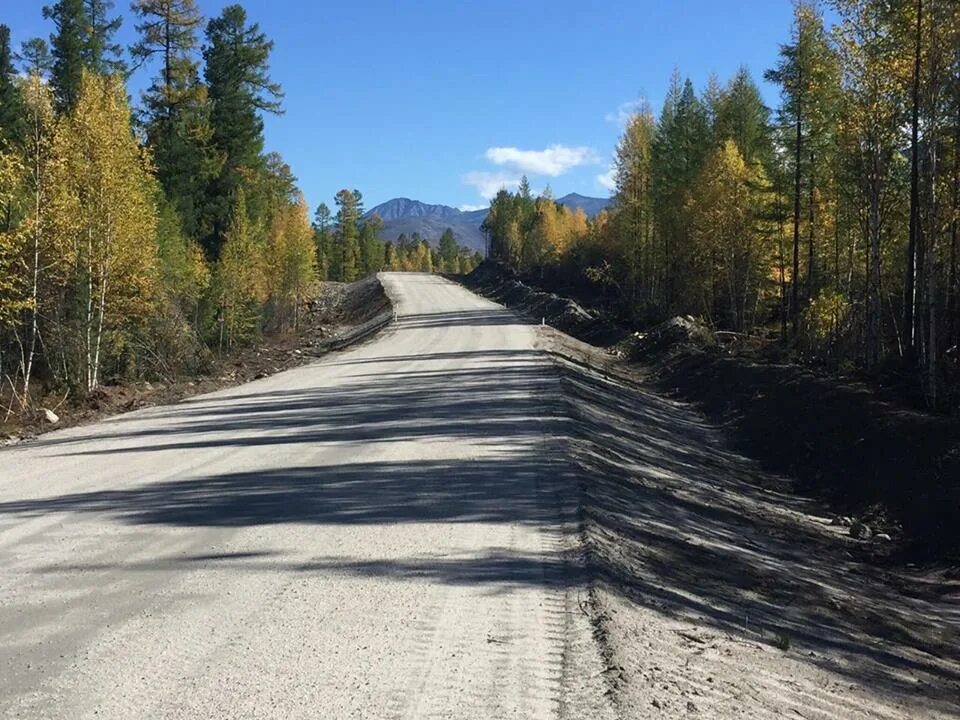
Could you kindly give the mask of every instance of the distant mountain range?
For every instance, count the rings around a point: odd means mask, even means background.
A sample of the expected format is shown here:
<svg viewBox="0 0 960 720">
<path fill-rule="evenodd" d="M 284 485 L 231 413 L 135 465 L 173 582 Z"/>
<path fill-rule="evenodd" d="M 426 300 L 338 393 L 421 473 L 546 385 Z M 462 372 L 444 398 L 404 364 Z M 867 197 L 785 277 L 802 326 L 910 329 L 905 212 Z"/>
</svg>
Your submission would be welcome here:
<svg viewBox="0 0 960 720">
<path fill-rule="evenodd" d="M 460 244 L 483 253 L 485 248 L 485 238 L 480 228 L 489 210 L 463 211 L 446 205 L 428 204 L 405 198 L 395 198 L 370 209 L 364 216 L 379 215 L 384 224 L 383 237 L 394 242 L 401 233 L 410 236 L 415 232 L 435 245 L 447 227 L 452 229 Z M 610 204 L 610 199 L 590 197 L 572 193 L 557 200 L 571 209 L 581 208 L 591 218 Z"/>
</svg>

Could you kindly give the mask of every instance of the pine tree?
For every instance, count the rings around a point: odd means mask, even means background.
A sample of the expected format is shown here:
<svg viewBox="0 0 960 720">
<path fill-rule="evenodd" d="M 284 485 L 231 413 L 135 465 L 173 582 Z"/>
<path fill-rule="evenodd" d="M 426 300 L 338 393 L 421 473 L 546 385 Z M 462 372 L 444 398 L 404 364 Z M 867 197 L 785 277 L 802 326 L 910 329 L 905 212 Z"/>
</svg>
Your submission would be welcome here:
<svg viewBox="0 0 960 720">
<path fill-rule="evenodd" d="M 62 112 L 71 108 L 76 101 L 80 88 L 82 73 L 84 68 L 100 75 L 124 71 L 120 46 L 112 40 L 122 21 L 121 17 L 107 18 L 113 6 L 112 0 L 58 0 L 54 4 L 43 8 L 44 17 L 53 21 L 56 31 L 51 37 L 53 59 L 52 80 L 58 109 Z"/>
<path fill-rule="evenodd" d="M 382 231 L 383 222 L 379 215 L 374 214 L 362 223 L 359 240 L 361 274 L 376 273 L 383 269 L 384 261 L 384 248 L 380 235 Z"/>
<path fill-rule="evenodd" d="M 22 44 L 19 56 L 24 72 L 28 77 L 33 76 L 43 79 L 49 74 L 53 66 L 53 59 L 46 41 L 41 38 L 31 38 Z"/>
<path fill-rule="evenodd" d="M 324 203 L 320 203 L 314 214 L 313 230 L 319 280 L 325 280 L 333 278 L 332 255 L 332 215 L 328 206 Z"/>
<path fill-rule="evenodd" d="M 687 284 L 692 281 L 691 266 L 693 262 L 689 221 L 686 215 L 686 196 L 702 166 L 706 154 L 710 147 L 711 134 L 705 108 L 696 95 L 689 79 L 681 83 L 679 74 L 675 72 L 658 125 L 652 150 L 653 168 L 652 184 L 654 200 L 654 213 L 660 247 L 658 251 L 663 259 L 661 268 L 664 306 L 670 312 L 681 310 L 695 301 Z"/>
<path fill-rule="evenodd" d="M 83 0 L 86 22 L 86 36 L 82 55 L 85 68 L 95 73 L 102 74 L 123 73 L 127 70 L 122 58 L 122 47 L 112 39 L 122 24 L 122 16 L 108 17 L 114 6 L 113 0 Z"/>
<path fill-rule="evenodd" d="M 17 73 L 13 63 L 13 55 L 10 44 L 10 29 L 5 25 L 0 25 L 0 151 L 6 146 L 11 147 L 18 146 L 22 140 L 25 131 L 23 119 L 24 111 L 22 93 L 16 77 Z"/>
<path fill-rule="evenodd" d="M 336 264 L 337 273 L 333 278 L 345 282 L 351 282 L 356 280 L 360 273 L 359 261 L 358 224 L 360 216 L 357 201 L 357 192 L 344 189 L 336 193 L 335 200 L 338 210 L 336 218 L 337 228 L 337 247 L 334 252 L 337 257 Z"/>
<path fill-rule="evenodd" d="M 143 96 L 145 126 L 148 143 L 152 149 L 159 181 L 180 215 L 185 232 L 192 237 L 198 237 L 209 233 L 209 228 L 203 226 L 202 203 L 204 189 L 219 172 L 222 159 L 211 145 L 210 106 L 205 89 L 199 81 L 197 64 L 192 57 L 198 43 L 196 34 L 202 20 L 194 0 L 138 0 L 132 7 L 140 22 L 135 26 L 140 36 L 130 53 L 140 66 L 155 58 L 160 60 L 159 73 Z"/>
<path fill-rule="evenodd" d="M 836 119 L 836 100 L 839 87 L 839 70 L 835 53 L 829 41 L 821 13 L 814 2 L 799 0 L 795 4 L 792 42 L 781 47 L 781 59 L 776 68 L 766 73 L 767 79 L 780 84 L 783 100 L 780 112 L 780 122 L 783 127 L 792 127 L 793 215 L 793 242 L 790 309 L 792 331 L 795 336 L 799 326 L 800 310 L 802 209 L 806 190 L 808 211 L 807 286 L 807 302 L 811 299 L 815 282 L 816 179 L 818 167 L 824 166 L 823 160 L 832 139 L 829 127 Z"/>
<path fill-rule="evenodd" d="M 459 252 L 459 248 L 454 234 L 452 228 L 446 228 L 441 236 L 438 247 L 443 264 L 442 270 L 448 272 L 457 272 L 457 268 L 453 267 Z"/>
<path fill-rule="evenodd" d="M 83 0 L 57 0 L 56 4 L 42 8 L 44 17 L 53 21 L 56 32 L 50 36 L 53 60 L 51 84 L 54 90 L 58 110 L 62 112 L 72 107 L 79 94 L 82 75 L 85 64 L 86 41 L 89 24 L 84 7 Z"/>
<path fill-rule="evenodd" d="M 742 66 L 721 94 L 717 110 L 715 135 L 720 143 L 727 139 L 733 139 L 744 161 L 748 166 L 756 163 L 765 168 L 772 162 L 773 152 L 769 124 L 769 112 L 762 99 L 759 89 L 753 80 L 748 69 Z"/>
<path fill-rule="evenodd" d="M 230 5 L 224 9 L 219 17 L 209 21 L 206 31 L 207 44 L 203 51 L 205 62 L 205 78 L 212 106 L 210 120 L 212 128 L 212 143 L 224 159 L 223 167 L 208 188 L 205 211 L 211 234 L 205 238 L 206 250 L 215 258 L 230 214 L 230 202 L 242 180 L 245 171 L 262 168 L 263 128 L 262 112 L 280 114 L 281 87 L 269 79 L 268 59 L 273 46 L 255 23 L 248 26 L 245 10 L 240 5 Z"/>
</svg>

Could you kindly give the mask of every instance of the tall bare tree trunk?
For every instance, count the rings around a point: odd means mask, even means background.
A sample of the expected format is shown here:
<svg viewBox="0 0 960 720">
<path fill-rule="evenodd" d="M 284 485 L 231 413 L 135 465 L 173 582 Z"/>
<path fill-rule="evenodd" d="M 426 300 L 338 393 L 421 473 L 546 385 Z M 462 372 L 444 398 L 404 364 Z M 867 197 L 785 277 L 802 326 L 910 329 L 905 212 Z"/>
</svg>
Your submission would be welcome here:
<svg viewBox="0 0 960 720">
<path fill-rule="evenodd" d="M 797 105 L 795 152 L 794 195 L 793 242 L 793 255 L 791 301 L 792 335 L 796 337 L 799 325 L 799 294 L 800 270 L 799 266 L 800 244 L 801 187 L 802 128 L 801 109 L 799 99 Z M 798 86 L 803 79 L 798 78 Z"/>
<path fill-rule="evenodd" d="M 950 344 L 957 344 L 960 339 L 958 335 L 958 314 L 960 310 L 958 303 L 958 246 L 960 238 L 960 97 L 958 103 L 953 151 L 954 155 L 952 200 L 953 219 L 951 225 L 950 259 L 948 292 L 948 306 L 950 332 L 949 339 Z"/>
<path fill-rule="evenodd" d="M 32 300 L 30 337 L 26 360 L 23 372 L 23 392 L 24 402 L 28 402 L 30 386 L 38 336 L 39 299 L 38 295 L 40 268 L 40 247 L 42 228 L 41 221 L 42 217 L 41 134 L 39 110 L 34 107 L 34 146 L 33 150 L 34 170 L 34 200 L 33 257 L 31 299 Z M 39 82 L 39 78 L 35 78 L 35 82 Z"/>
<path fill-rule="evenodd" d="M 879 360 L 879 355 L 881 308 L 880 283 L 881 278 L 880 269 L 880 160 L 877 156 L 880 150 L 875 150 L 873 160 L 873 175 L 869 187 L 869 216 L 868 220 L 869 240 L 867 266 L 867 319 L 866 362 L 867 368 L 874 368 Z"/>
<path fill-rule="evenodd" d="M 806 301 L 809 303 L 813 298 L 815 279 L 815 181 L 814 173 L 815 154 L 811 151 L 809 155 L 810 165 L 808 183 L 808 200 L 809 204 L 808 213 L 808 252 L 807 267 L 806 290 Z"/>
<path fill-rule="evenodd" d="M 920 92 L 921 46 L 923 0 L 917 0 L 916 27 L 914 55 L 914 67 L 912 87 L 911 148 L 911 175 L 909 233 L 904 291 L 903 333 L 906 361 L 912 364 L 915 360 L 916 341 L 915 337 L 916 291 L 916 275 L 918 263 L 919 227 L 919 149 L 918 145 Z"/>
</svg>

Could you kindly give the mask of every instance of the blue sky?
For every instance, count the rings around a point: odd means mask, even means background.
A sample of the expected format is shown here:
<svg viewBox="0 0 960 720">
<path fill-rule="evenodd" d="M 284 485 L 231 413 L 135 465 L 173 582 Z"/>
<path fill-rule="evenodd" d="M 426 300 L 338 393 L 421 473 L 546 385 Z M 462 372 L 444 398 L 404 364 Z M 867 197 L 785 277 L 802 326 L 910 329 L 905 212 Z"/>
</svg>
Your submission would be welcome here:
<svg viewBox="0 0 960 720">
<path fill-rule="evenodd" d="M 267 148 L 281 153 L 292 167 L 311 206 L 331 199 L 342 186 L 362 190 L 367 208 L 398 195 L 462 207 L 486 205 L 485 198 L 502 184 L 511 185 L 526 171 L 536 191 L 549 184 L 556 194 L 607 195 L 602 183 L 620 128 L 618 117 L 627 105 L 644 96 L 658 112 L 674 66 L 701 89 L 712 71 L 724 81 L 742 64 L 748 65 L 770 105 L 777 101 L 776 89 L 762 82 L 762 72 L 775 63 L 779 44 L 789 39 L 791 0 L 619 0 L 589 1 L 457 0 L 310 2 L 287 0 L 249 0 L 241 4 L 275 43 L 271 64 L 273 78 L 284 86 L 286 115 L 266 120 Z M 11 26 L 15 46 L 30 36 L 50 34 L 50 25 L 41 17 L 42 0 L 2 0 L 0 22 Z M 198 0 L 205 16 L 216 15 L 227 1 Z M 128 16 L 119 39 L 126 44 L 133 38 L 133 22 Z M 142 72 L 131 81 L 134 93 L 147 84 L 148 73 Z M 127 14 L 128 2 L 120 0 L 116 6 Z"/>
</svg>

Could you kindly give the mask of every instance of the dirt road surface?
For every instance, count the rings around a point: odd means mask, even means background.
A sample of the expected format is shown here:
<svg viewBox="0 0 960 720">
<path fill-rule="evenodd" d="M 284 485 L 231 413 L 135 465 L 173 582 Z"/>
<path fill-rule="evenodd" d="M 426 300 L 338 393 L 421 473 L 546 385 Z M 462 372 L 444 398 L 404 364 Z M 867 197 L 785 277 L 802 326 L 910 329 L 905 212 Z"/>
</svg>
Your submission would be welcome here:
<svg viewBox="0 0 960 720">
<path fill-rule="evenodd" d="M 576 479 L 552 440 L 557 378 L 535 346 L 534 331 L 505 310 L 438 277 L 412 274 L 383 276 L 400 317 L 372 341 L 323 361 L 224 391 L 44 436 L 33 443 L 0 451 L 0 718 L 609 718 L 601 661 L 582 604 L 575 546 Z"/>
</svg>

